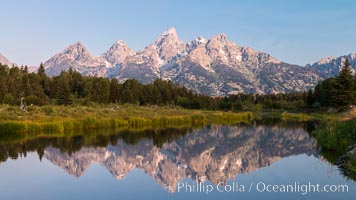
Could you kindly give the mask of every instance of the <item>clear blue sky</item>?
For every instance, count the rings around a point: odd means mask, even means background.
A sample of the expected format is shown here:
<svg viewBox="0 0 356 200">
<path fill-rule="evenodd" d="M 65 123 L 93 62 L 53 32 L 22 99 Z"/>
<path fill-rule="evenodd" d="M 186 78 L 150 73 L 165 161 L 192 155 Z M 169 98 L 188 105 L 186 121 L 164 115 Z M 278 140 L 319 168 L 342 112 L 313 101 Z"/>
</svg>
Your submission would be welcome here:
<svg viewBox="0 0 356 200">
<path fill-rule="evenodd" d="M 356 0 L 350 0 L 217 0 L 213 1 L 205 0 L 184 1 L 180 0 L 141 0 L 118 0 L 114 1 L 106 0 L 57 0 L 0 0 L 0 17 L 1 21 L 0 40 L 0 52 L 14 62 L 20 64 L 37 65 L 76 41 L 81 41 L 93 55 L 97 56 L 104 52 L 117 40 L 125 40 L 134 50 L 140 50 L 153 41 L 165 30 L 170 27 L 175 27 L 180 38 L 187 42 L 198 36 L 203 36 L 207 38 L 219 33 L 226 33 L 229 39 L 242 46 L 249 46 L 268 53 L 283 61 L 303 65 L 313 62 L 330 55 L 340 56 L 356 51 Z"/>
</svg>

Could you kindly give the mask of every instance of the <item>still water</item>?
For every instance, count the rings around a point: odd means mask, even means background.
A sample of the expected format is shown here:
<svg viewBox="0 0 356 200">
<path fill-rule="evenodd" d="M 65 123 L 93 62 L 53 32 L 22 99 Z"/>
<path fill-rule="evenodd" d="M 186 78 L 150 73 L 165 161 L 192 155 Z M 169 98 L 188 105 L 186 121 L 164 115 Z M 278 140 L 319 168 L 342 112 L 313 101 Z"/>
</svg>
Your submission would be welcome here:
<svg viewBox="0 0 356 200">
<path fill-rule="evenodd" d="M 34 139 L 17 138 L 0 142 L 0 199 L 64 199 L 68 200 L 75 199 L 340 199 L 354 199 L 356 195 L 356 185 L 354 181 L 344 177 L 337 167 L 331 164 L 318 154 L 317 143 L 303 127 L 288 125 L 254 125 L 218 126 L 207 126 L 202 128 L 188 129 L 149 130 L 136 132 L 126 130 L 111 134 L 90 133 L 77 136 L 55 137 L 46 137 Z"/>
</svg>

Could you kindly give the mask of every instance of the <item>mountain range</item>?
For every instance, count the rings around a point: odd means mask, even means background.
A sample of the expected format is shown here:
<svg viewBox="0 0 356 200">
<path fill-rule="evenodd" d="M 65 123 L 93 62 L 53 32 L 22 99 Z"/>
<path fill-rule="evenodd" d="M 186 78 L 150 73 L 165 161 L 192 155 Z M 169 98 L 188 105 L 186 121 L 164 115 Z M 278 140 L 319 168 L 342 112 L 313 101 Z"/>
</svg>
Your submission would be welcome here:
<svg viewBox="0 0 356 200">
<path fill-rule="evenodd" d="M 221 96 L 242 93 L 280 93 L 304 91 L 313 88 L 320 80 L 337 75 L 345 58 L 349 59 L 354 70 L 356 69 L 356 54 L 351 54 L 339 57 L 328 57 L 310 65 L 302 66 L 287 63 L 279 60 L 267 53 L 255 50 L 249 47 L 238 46 L 233 41 L 229 41 L 226 34 L 219 34 L 207 39 L 200 37 L 186 43 L 179 38 L 175 28 L 169 28 L 152 43 L 136 53 L 125 41 L 120 40 L 114 43 L 105 53 L 97 57 L 93 56 L 85 46 L 80 42 L 71 45 L 44 62 L 46 73 L 50 76 L 58 75 L 62 71 L 72 68 L 84 75 L 113 78 L 117 78 L 121 82 L 130 79 L 136 79 L 143 83 L 148 83 L 160 78 L 173 81 L 197 92 L 213 96 Z M 0 62 L 9 63 L 7 59 L 0 55 Z"/>
</svg>

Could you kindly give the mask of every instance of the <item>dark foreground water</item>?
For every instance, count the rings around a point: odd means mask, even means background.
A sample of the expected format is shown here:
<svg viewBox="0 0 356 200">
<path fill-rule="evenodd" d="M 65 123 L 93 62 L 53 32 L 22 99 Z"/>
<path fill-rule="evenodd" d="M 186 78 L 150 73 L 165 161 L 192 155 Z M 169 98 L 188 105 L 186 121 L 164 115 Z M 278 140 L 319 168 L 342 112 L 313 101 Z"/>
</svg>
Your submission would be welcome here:
<svg viewBox="0 0 356 200">
<path fill-rule="evenodd" d="M 115 134 L 105 135 L 89 133 L 83 136 L 28 139 L 21 138 L 9 139 L 5 142 L 0 140 L 0 199 L 52 199 L 153 199 L 339 199 L 356 199 L 356 183 L 343 176 L 337 167 L 329 163 L 318 154 L 317 143 L 303 128 L 294 126 L 239 125 L 241 126 L 211 126 L 198 129 L 170 129 L 159 131 L 144 131 L 138 132 L 122 131 Z"/>
</svg>

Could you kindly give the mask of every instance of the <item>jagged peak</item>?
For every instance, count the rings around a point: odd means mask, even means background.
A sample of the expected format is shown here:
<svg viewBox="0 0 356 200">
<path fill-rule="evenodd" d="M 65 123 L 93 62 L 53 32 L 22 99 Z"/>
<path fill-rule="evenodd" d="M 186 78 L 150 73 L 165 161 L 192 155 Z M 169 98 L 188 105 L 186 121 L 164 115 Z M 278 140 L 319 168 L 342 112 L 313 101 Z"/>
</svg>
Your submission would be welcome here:
<svg viewBox="0 0 356 200">
<path fill-rule="evenodd" d="M 122 40 L 119 40 L 115 41 L 115 42 L 110 48 L 108 51 L 117 49 L 121 47 L 125 48 L 129 48 L 127 43 L 125 43 L 127 42 Z"/>
<path fill-rule="evenodd" d="M 86 47 L 79 41 L 70 45 L 66 48 L 65 48 L 63 52 L 60 53 L 72 53 L 74 52 L 80 54 L 84 53 L 89 54 L 90 54 Z"/>
<path fill-rule="evenodd" d="M 168 28 L 165 32 L 163 32 L 162 36 L 173 35 L 177 36 L 177 32 L 175 28 L 173 27 Z"/>
<path fill-rule="evenodd" d="M 122 63 L 127 57 L 135 55 L 137 53 L 132 49 L 131 49 L 125 41 L 121 40 L 117 40 L 106 52 L 101 55 L 101 58 L 103 58 L 107 61 L 113 65 L 120 63 Z"/>
<path fill-rule="evenodd" d="M 183 43 L 184 42 L 180 40 L 177 33 L 175 28 L 169 28 L 169 29 L 162 33 L 153 44 L 156 46 L 160 46 L 163 42 L 174 41 Z"/>
<path fill-rule="evenodd" d="M 123 40 L 119 40 L 115 41 L 115 42 L 113 46 L 116 45 L 120 45 L 127 46 L 127 42 Z"/>
<path fill-rule="evenodd" d="M 243 47 L 241 47 L 241 48 L 244 53 L 255 54 L 262 53 L 258 51 L 251 47 L 247 46 Z"/>
<path fill-rule="evenodd" d="M 201 36 L 199 36 L 192 41 L 196 42 L 198 44 L 203 44 L 207 43 L 207 39 Z"/>
<path fill-rule="evenodd" d="M 186 44 L 187 51 L 188 53 L 195 49 L 199 46 L 203 44 L 205 45 L 207 43 L 207 39 L 203 38 L 205 37 L 200 36 L 191 41 Z"/>
<path fill-rule="evenodd" d="M 328 57 L 320 59 L 320 60 L 316 63 L 320 65 L 321 64 L 325 64 L 330 62 L 335 59 L 337 58 L 334 56 L 328 56 Z"/>
<path fill-rule="evenodd" d="M 353 60 L 356 59 L 356 54 L 355 53 L 351 53 L 347 56 L 351 57 L 349 58 Z"/>
<path fill-rule="evenodd" d="M 62 51 L 56 54 L 44 63 L 44 66 L 47 68 L 57 66 L 61 66 L 58 68 L 66 69 L 69 65 L 73 65 L 74 62 L 76 66 L 98 66 L 102 65 L 105 66 L 106 64 L 105 62 L 92 56 L 91 54 L 84 45 L 80 42 L 75 42 L 66 48 Z"/>
<path fill-rule="evenodd" d="M 85 47 L 82 42 L 78 41 L 70 45 L 68 46 L 70 47 L 78 47 L 85 48 Z"/>
<path fill-rule="evenodd" d="M 146 47 L 145 51 L 148 51 L 153 48 L 158 54 L 161 60 L 162 59 L 165 63 L 173 57 L 177 55 L 185 52 L 185 43 L 181 40 L 179 39 L 176 31 L 175 28 L 170 28 L 162 34 L 155 42 L 147 47 Z"/>
<path fill-rule="evenodd" d="M 201 44 L 205 44 L 207 43 L 207 39 L 203 38 L 205 37 L 200 36 L 191 41 L 187 43 L 187 46 L 193 46 L 195 47 Z"/>
<path fill-rule="evenodd" d="M 335 56 L 329 56 L 321 59 L 312 65 L 322 65 L 330 63 L 334 60 L 339 60 L 337 61 L 341 60 L 343 62 L 346 58 L 350 60 L 354 60 L 356 59 L 356 55 L 355 53 L 351 53 L 349 54 L 337 57 Z"/>
<path fill-rule="evenodd" d="M 216 40 L 222 42 L 227 42 L 227 35 L 224 33 L 220 34 L 218 34 L 210 38 L 212 39 L 209 40 Z"/>
</svg>

